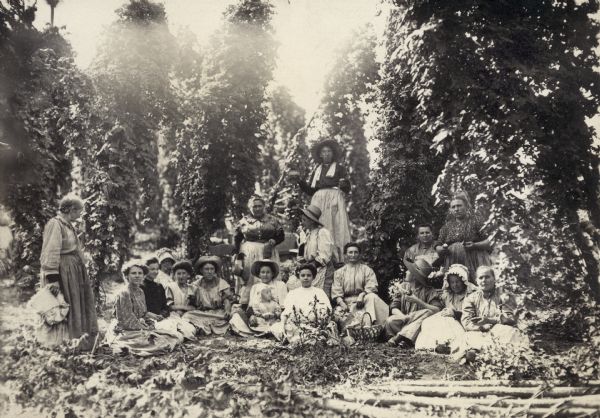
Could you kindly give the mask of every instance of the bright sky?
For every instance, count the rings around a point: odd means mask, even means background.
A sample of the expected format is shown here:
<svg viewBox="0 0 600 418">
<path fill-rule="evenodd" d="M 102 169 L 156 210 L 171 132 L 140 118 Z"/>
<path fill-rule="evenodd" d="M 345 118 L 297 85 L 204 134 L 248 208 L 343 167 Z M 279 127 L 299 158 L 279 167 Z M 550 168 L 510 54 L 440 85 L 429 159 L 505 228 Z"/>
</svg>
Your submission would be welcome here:
<svg viewBox="0 0 600 418">
<path fill-rule="evenodd" d="M 381 22 L 381 18 L 375 18 L 378 0 L 271 0 L 275 7 L 274 26 L 279 47 L 278 52 L 279 58 L 274 81 L 288 87 L 298 104 L 307 110 L 309 115 L 319 104 L 321 89 L 337 48 L 353 30 L 370 21 Z M 60 0 L 55 12 L 55 26 L 66 26 L 66 34 L 77 54 L 76 61 L 84 69 L 94 57 L 97 42 L 104 27 L 116 19 L 115 10 L 128 0 Z M 201 44 L 220 25 L 222 12 L 234 0 L 165 0 L 164 2 L 172 32 L 177 33 L 178 28 L 188 26 L 198 37 Z M 42 27 L 50 21 L 50 10 L 44 0 L 38 0 L 37 26 Z"/>
</svg>

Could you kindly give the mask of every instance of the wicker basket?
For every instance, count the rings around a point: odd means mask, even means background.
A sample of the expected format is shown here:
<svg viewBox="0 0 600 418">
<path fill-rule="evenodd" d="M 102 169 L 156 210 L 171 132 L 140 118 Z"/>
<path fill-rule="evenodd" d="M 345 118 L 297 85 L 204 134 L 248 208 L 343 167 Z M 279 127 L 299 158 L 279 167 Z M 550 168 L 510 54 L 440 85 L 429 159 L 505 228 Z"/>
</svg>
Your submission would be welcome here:
<svg viewBox="0 0 600 418">
<path fill-rule="evenodd" d="M 347 331 L 348 335 L 358 342 L 362 343 L 369 342 L 373 342 L 377 340 L 381 333 L 383 329 L 383 325 L 373 325 L 365 326 L 364 321 L 365 316 L 368 315 L 371 323 L 372 323 L 371 315 L 366 311 L 362 316 L 360 323 L 354 326 L 348 326 Z"/>
</svg>

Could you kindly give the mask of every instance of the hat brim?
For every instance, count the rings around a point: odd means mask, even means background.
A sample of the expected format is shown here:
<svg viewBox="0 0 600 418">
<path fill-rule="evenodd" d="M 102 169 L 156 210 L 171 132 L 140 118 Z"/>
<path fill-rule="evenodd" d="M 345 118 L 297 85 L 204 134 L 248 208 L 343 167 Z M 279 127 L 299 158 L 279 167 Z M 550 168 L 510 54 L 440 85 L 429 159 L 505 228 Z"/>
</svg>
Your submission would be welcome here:
<svg viewBox="0 0 600 418">
<path fill-rule="evenodd" d="M 221 260 L 219 257 L 215 256 L 210 256 L 208 257 L 204 256 L 206 257 L 201 257 L 196 261 L 195 266 L 196 271 L 197 271 L 201 270 L 204 265 L 208 264 L 212 264 L 215 268 L 218 274 L 219 273 L 221 269 Z"/>
<path fill-rule="evenodd" d="M 310 212 L 305 209 L 301 209 L 302 214 L 311 220 L 315 222 L 321 226 L 323 226 L 323 225 L 318 218 L 317 218 Z"/>
<path fill-rule="evenodd" d="M 277 278 L 279 274 L 279 267 L 277 263 L 271 260 L 258 260 L 253 263 L 251 267 L 251 274 L 259 278 L 260 270 L 263 266 L 269 266 L 271 269 L 273 273 L 273 279 Z"/>
<path fill-rule="evenodd" d="M 418 279 L 420 283 L 425 284 L 427 283 L 427 278 L 424 274 L 418 267 L 415 263 L 408 261 L 403 262 L 411 274 L 411 277 L 414 277 L 417 281 Z"/>
<path fill-rule="evenodd" d="M 333 161 L 339 161 L 341 156 L 341 148 L 337 141 L 331 139 L 327 139 L 319 142 L 314 145 L 311 149 L 311 154 L 314 160 L 315 161 L 320 162 L 321 160 L 320 152 L 323 147 L 327 146 L 332 149 L 333 155 Z"/>
</svg>

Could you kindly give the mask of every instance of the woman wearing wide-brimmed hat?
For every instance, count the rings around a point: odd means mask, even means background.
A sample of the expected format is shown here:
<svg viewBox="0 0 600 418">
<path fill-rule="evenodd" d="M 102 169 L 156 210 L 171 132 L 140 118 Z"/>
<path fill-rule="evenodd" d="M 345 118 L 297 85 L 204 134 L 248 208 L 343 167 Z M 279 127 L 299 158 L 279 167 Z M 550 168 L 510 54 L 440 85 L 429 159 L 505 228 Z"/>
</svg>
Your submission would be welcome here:
<svg viewBox="0 0 600 418">
<path fill-rule="evenodd" d="M 263 335 L 274 332 L 271 328 L 272 323 L 264 324 L 260 324 L 252 320 L 261 302 L 261 294 L 263 290 L 268 289 L 271 293 L 273 300 L 282 308 L 287 295 L 287 285 L 278 279 L 279 271 L 279 267 L 277 263 L 268 259 L 262 259 L 254 262 L 251 267 L 251 271 L 256 280 L 251 289 L 249 303 L 246 312 L 241 311 L 233 314 L 230 322 L 233 331 L 242 336 L 248 337 L 250 336 Z"/>
<path fill-rule="evenodd" d="M 441 311 L 423 321 L 420 333 L 415 343 L 415 349 L 430 350 L 438 349 L 443 350 L 447 349 L 449 353 L 449 345 L 456 339 L 462 337 L 465 331 L 460 322 L 462 314 L 462 308 L 463 302 L 468 295 L 479 289 L 474 284 L 469 281 L 469 271 L 466 266 L 459 264 L 453 264 L 449 268 L 444 277 L 441 298 L 445 306 Z"/>
<path fill-rule="evenodd" d="M 321 210 L 316 205 L 310 205 L 302 210 L 302 224 L 303 228 L 306 232 L 306 237 L 305 241 L 301 246 L 301 252 L 300 256 L 309 264 L 313 265 L 317 271 L 312 285 L 321 289 L 330 297 L 334 273 L 335 272 L 334 263 L 336 247 L 330 231 L 327 230 L 320 221 Z"/>
<path fill-rule="evenodd" d="M 351 241 L 350 228 L 345 199 L 345 193 L 349 193 L 351 188 L 346 169 L 341 163 L 343 153 L 339 144 L 334 140 L 328 139 L 315 144 L 311 151 L 313 159 L 317 164 L 306 181 L 299 179 L 299 173 L 292 170 L 289 174 L 291 178 L 297 178 L 300 187 L 303 191 L 312 196 L 311 205 L 317 206 L 321 211 L 319 222 L 332 233 L 336 248 L 335 255 L 337 261 L 343 261 L 343 248 L 345 244 Z"/>
</svg>

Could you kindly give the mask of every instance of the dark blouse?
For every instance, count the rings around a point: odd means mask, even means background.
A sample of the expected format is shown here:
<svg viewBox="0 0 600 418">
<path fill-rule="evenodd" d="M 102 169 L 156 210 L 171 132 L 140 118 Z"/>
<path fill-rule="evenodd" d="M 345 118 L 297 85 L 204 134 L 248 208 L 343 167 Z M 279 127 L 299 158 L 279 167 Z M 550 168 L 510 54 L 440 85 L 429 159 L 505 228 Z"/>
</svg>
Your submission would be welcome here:
<svg viewBox="0 0 600 418">
<path fill-rule="evenodd" d="M 141 286 L 140 286 L 144 293 L 147 310 L 152 313 L 159 315 L 164 315 L 168 312 L 167 303 L 164 287 L 156 282 L 146 279 L 144 281 Z"/>
<path fill-rule="evenodd" d="M 450 244 L 463 241 L 481 242 L 487 238 L 481 231 L 483 223 L 478 216 L 471 216 L 462 220 L 456 219 L 451 219 L 447 220 L 440 230 L 438 240 L 441 243 Z"/>
<path fill-rule="evenodd" d="M 280 222 L 275 216 L 266 213 L 260 220 L 250 215 L 245 216 L 237 223 L 236 232 L 234 237 L 236 249 L 239 253 L 240 244 L 244 241 L 267 243 L 271 239 L 275 239 L 276 245 L 284 241 L 285 237 L 285 234 Z"/>
<path fill-rule="evenodd" d="M 301 189 L 306 193 L 310 195 L 314 194 L 317 191 L 326 188 L 338 188 L 346 193 L 350 193 L 350 183 L 348 179 L 347 171 L 343 165 L 337 163 L 333 177 L 326 176 L 331 164 L 323 164 L 319 178 L 317 180 L 315 188 L 311 187 L 312 183 L 317 171 L 318 165 L 312 171 L 307 181 L 300 181 L 299 184 Z"/>
</svg>

